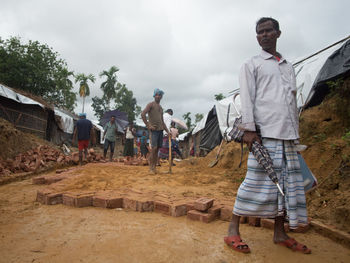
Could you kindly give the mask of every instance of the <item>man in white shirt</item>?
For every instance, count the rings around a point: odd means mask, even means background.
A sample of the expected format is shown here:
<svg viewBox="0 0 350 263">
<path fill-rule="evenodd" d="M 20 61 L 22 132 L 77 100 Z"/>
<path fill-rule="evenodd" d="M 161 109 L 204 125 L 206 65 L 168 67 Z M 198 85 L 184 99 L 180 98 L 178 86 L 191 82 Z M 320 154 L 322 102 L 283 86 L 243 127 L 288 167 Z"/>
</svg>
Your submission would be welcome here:
<svg viewBox="0 0 350 263">
<path fill-rule="evenodd" d="M 290 228 L 297 228 L 300 223 L 308 224 L 305 195 L 300 167 L 295 146 L 299 139 L 298 126 L 298 117 L 296 101 L 296 89 L 294 69 L 276 49 L 277 41 L 281 34 L 278 23 L 274 18 L 264 17 L 259 19 L 256 25 L 257 40 L 262 49 L 260 55 L 255 56 L 244 63 L 239 76 L 242 120 L 241 128 L 244 132 L 243 141 L 250 149 L 254 141 L 261 143 L 268 149 L 272 158 L 279 182 L 283 190 L 285 197 L 280 194 L 276 186 L 270 179 L 265 171 L 258 163 L 253 154 L 249 153 L 246 176 L 238 190 L 231 221 L 228 231 L 228 236 L 224 238 L 225 243 L 235 250 L 244 253 L 250 253 L 248 245 L 241 240 L 239 229 L 240 216 L 271 218 L 275 219 L 273 242 L 308 255 L 312 250 L 287 235 L 284 229 L 284 220 L 288 220 Z"/>
<path fill-rule="evenodd" d="M 169 136 L 168 132 L 164 130 L 163 133 L 162 147 L 159 149 L 158 156 L 157 165 L 160 165 L 159 161 L 160 157 L 162 159 L 168 159 L 169 157 L 169 140 L 168 136 Z M 170 131 L 170 127 L 171 127 L 173 111 L 172 109 L 167 109 L 163 115 L 163 117 L 164 123 L 167 128 L 168 131 Z"/>
</svg>

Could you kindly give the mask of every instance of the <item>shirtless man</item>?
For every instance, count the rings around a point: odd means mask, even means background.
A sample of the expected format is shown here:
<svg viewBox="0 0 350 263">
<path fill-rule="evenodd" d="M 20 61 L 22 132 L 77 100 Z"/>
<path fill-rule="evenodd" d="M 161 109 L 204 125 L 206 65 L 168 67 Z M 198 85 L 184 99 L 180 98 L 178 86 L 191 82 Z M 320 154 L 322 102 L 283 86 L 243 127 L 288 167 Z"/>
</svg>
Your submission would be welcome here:
<svg viewBox="0 0 350 263">
<path fill-rule="evenodd" d="M 151 143 L 152 149 L 151 147 L 150 164 L 150 172 L 154 174 L 156 173 L 156 165 L 158 154 L 159 148 L 162 146 L 163 132 L 164 129 L 169 135 L 169 131 L 164 123 L 163 116 L 163 110 L 160 104 L 160 100 L 161 100 L 164 93 L 161 89 L 155 89 L 153 96 L 155 101 L 148 103 L 144 110 L 142 111 L 141 116 L 146 126 L 149 130 L 151 135 Z M 148 121 L 146 116 L 148 113 Z"/>
</svg>

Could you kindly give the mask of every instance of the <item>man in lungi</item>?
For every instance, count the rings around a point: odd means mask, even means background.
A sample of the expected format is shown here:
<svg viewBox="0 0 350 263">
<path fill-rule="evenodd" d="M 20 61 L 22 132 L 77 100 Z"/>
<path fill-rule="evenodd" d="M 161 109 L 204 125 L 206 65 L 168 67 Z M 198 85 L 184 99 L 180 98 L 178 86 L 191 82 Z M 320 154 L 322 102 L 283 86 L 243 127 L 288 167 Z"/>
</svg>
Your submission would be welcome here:
<svg viewBox="0 0 350 263">
<path fill-rule="evenodd" d="M 296 100 L 296 81 L 293 67 L 276 49 L 277 40 L 281 34 L 278 21 L 268 17 L 258 19 L 256 26 L 257 40 L 262 49 L 260 54 L 253 57 L 243 64 L 239 75 L 242 122 L 241 128 L 244 132 L 243 141 L 251 151 L 253 141 L 261 143 L 267 148 L 273 161 L 274 167 L 285 196 L 281 195 L 276 186 L 270 179 L 264 169 L 259 164 L 251 152 L 248 157 L 246 177 L 239 188 L 233 210 L 233 215 L 228 231 L 228 236 L 224 238 L 225 243 L 235 250 L 244 253 L 250 253 L 250 248 L 241 239 L 239 229 L 240 217 L 275 218 L 273 242 L 299 252 L 310 254 L 311 250 L 287 235 L 284 229 L 284 223 L 286 218 L 291 229 L 297 228 L 299 223 L 308 224 L 304 187 L 295 145 L 299 140 L 298 126 L 298 114 Z"/>
<path fill-rule="evenodd" d="M 158 153 L 159 149 L 162 145 L 163 135 L 163 129 L 169 134 L 169 130 L 164 123 L 163 116 L 163 110 L 160 104 L 160 100 L 162 99 L 164 92 L 159 89 L 155 89 L 153 96 L 155 101 L 148 103 L 144 110 L 142 111 L 141 116 L 146 126 L 149 130 L 151 135 L 151 144 L 150 167 L 150 172 L 154 174 L 156 173 L 156 164 L 158 157 Z M 146 115 L 148 115 L 148 121 L 146 116 Z"/>
<path fill-rule="evenodd" d="M 125 131 L 125 142 L 123 154 L 126 158 L 128 162 L 133 158 L 134 154 L 134 140 L 136 136 L 136 130 L 131 122 L 126 128 Z"/>
</svg>

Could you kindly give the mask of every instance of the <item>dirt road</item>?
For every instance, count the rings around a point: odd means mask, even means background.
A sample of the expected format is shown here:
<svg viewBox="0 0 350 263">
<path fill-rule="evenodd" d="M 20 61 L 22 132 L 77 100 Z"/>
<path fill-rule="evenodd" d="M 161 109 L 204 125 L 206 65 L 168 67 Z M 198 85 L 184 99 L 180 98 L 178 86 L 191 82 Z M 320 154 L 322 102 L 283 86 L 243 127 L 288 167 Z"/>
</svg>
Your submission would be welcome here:
<svg viewBox="0 0 350 263">
<path fill-rule="evenodd" d="M 74 208 L 61 205 L 49 206 L 35 202 L 36 191 L 44 186 L 33 185 L 29 179 L 24 181 L 9 184 L 0 187 L 0 262 L 151 262 L 300 262 L 350 262 L 350 250 L 326 238 L 319 235 L 312 230 L 305 234 L 290 234 L 306 244 L 314 251 L 311 255 L 303 255 L 273 244 L 272 239 L 272 231 L 268 229 L 250 227 L 243 224 L 241 230 L 243 237 L 251 247 L 252 253 L 247 256 L 230 250 L 222 241 L 228 226 L 228 222 L 218 221 L 208 224 L 187 220 L 186 217 L 175 218 L 157 213 L 142 213 L 112 209 L 92 208 Z"/>
</svg>

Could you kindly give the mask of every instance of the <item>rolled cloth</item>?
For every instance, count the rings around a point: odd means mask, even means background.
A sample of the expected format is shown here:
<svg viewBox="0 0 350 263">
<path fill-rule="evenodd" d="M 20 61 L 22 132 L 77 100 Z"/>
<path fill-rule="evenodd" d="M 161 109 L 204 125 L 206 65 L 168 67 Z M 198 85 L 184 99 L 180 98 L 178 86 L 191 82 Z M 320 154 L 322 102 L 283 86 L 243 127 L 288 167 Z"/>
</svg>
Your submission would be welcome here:
<svg viewBox="0 0 350 263">
<path fill-rule="evenodd" d="M 162 96 L 164 95 L 164 92 L 161 90 L 157 88 L 157 89 L 154 90 L 154 92 L 153 97 L 157 95 L 155 94 L 158 94 Z"/>
</svg>

